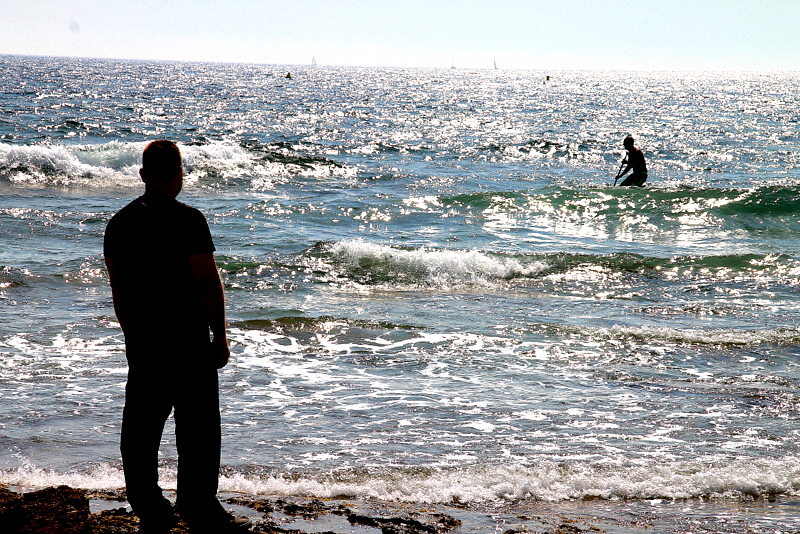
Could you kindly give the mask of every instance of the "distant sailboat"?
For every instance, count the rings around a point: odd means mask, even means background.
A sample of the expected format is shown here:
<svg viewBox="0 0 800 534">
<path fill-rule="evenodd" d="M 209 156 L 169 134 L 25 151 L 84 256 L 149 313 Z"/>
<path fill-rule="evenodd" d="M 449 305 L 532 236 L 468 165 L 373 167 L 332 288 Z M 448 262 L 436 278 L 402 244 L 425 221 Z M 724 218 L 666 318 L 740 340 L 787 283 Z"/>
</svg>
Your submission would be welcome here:
<svg viewBox="0 0 800 534">
<path fill-rule="evenodd" d="M 496 59 L 494 59 L 494 69 L 497 70 L 498 68 L 496 63 Z"/>
<path fill-rule="evenodd" d="M 457 69 L 456 68 L 454 65 L 454 62 L 452 56 L 451 59 L 451 65 L 450 69 L 453 70 Z"/>
<path fill-rule="evenodd" d="M 317 62 L 315 58 L 316 57 L 312 57 L 312 61 L 311 65 L 312 67 L 316 67 L 317 66 Z"/>
</svg>

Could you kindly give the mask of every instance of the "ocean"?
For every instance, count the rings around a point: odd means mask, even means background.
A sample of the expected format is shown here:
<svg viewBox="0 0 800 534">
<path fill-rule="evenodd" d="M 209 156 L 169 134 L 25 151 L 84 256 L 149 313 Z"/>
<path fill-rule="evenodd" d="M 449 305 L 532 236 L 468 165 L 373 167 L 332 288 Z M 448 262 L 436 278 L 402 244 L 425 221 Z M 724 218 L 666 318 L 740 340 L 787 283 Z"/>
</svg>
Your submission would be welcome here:
<svg viewBox="0 0 800 534">
<path fill-rule="evenodd" d="M 390 501 L 418 505 L 451 505 L 505 519 L 465 528 L 461 532 L 494 532 L 518 510 L 582 506 L 607 514 L 622 533 L 625 513 L 674 525 L 654 532 L 800 532 L 800 327 L 800 72 L 630 72 L 407 69 L 220 64 L 0 56 L 0 483 L 31 489 L 62 483 L 89 489 L 124 487 L 118 445 L 126 371 L 124 340 L 115 317 L 101 249 L 105 225 L 112 215 L 143 191 L 137 171 L 145 143 L 161 137 L 177 141 L 185 157 L 186 181 L 180 200 L 201 210 L 209 221 L 227 297 L 232 362 L 220 372 L 223 427 L 221 492 Z M 650 173 L 645 188 L 613 187 L 627 133 L 645 153 Z M 174 490 L 176 462 L 171 425 L 162 446 L 162 485 Z"/>
</svg>

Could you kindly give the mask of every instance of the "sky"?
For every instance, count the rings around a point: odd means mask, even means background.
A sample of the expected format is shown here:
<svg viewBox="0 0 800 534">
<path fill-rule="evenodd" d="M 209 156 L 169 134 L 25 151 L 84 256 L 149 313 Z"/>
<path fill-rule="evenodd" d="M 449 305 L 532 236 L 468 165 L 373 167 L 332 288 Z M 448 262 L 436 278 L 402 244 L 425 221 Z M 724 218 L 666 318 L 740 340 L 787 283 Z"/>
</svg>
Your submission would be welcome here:
<svg viewBox="0 0 800 534">
<path fill-rule="evenodd" d="M 285 65 L 311 64 L 313 57 L 319 65 L 449 68 L 502 68 L 507 69 L 692 70 L 800 70 L 800 0 L 485 0 L 259 0 L 0 0 L 0 54 L 37 55 L 254 63 Z"/>
</svg>

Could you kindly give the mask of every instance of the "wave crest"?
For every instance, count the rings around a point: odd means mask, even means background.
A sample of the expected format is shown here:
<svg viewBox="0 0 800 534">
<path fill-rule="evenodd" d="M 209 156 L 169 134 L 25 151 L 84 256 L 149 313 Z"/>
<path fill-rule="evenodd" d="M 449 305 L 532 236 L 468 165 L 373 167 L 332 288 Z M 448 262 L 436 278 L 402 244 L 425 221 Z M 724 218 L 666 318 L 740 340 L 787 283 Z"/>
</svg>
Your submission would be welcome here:
<svg viewBox="0 0 800 534">
<path fill-rule="evenodd" d="M 340 472 L 255 475 L 235 469 L 220 477 L 220 491 L 258 495 L 371 499 L 398 502 L 473 506 L 490 503 L 543 501 L 554 502 L 575 500 L 666 499 L 671 500 L 723 498 L 740 500 L 780 495 L 798 495 L 797 480 L 800 475 L 800 462 L 795 458 L 762 459 L 742 458 L 701 462 L 677 461 L 638 465 L 595 465 L 584 462 L 557 463 L 543 460 L 535 465 L 476 465 L 448 468 L 385 469 L 375 472 L 345 470 Z M 0 483 L 27 488 L 36 488 L 64 484 L 84 489 L 113 490 L 125 486 L 120 468 L 103 464 L 82 473 L 63 473 L 28 466 L 0 472 Z M 161 468 L 161 486 L 174 491 L 176 487 L 175 468 Z"/>
<path fill-rule="evenodd" d="M 141 165 L 141 154 L 147 142 L 112 142 L 98 145 L 18 145 L 0 144 L 0 182 L 41 187 L 123 188 L 140 187 L 139 169 Z M 237 185 L 256 190 L 272 188 L 276 182 L 284 181 L 293 176 L 318 177 L 353 175 L 357 170 L 326 158 L 298 152 L 286 147 L 214 142 L 205 144 L 179 144 L 183 157 L 187 184 L 215 188 Z"/>
<path fill-rule="evenodd" d="M 333 264 L 344 271 L 345 275 L 358 283 L 375 286 L 388 286 L 394 289 L 429 287 L 450 289 L 467 286 L 490 286 L 497 280 L 505 280 L 534 276 L 548 267 L 547 263 L 536 260 L 524 261 L 520 258 L 487 253 L 474 250 L 449 250 L 422 248 L 408 249 L 371 243 L 361 239 L 352 239 L 324 245 L 324 249 L 330 254 Z"/>
</svg>

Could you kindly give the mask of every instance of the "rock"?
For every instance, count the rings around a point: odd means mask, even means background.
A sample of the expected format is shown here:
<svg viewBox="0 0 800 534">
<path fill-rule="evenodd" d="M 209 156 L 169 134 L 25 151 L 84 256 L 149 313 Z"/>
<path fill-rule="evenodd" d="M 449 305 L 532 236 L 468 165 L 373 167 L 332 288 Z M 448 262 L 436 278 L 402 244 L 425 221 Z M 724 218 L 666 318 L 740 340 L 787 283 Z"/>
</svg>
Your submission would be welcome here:
<svg viewBox="0 0 800 534">
<path fill-rule="evenodd" d="M 139 521 L 137 517 L 130 511 L 124 508 L 109 510 L 105 510 L 97 514 L 93 514 L 90 519 L 89 529 L 85 534 L 129 534 L 137 532 Z"/>
<path fill-rule="evenodd" d="M 0 531 L 4 534 L 87 534 L 89 519 L 89 502 L 83 492 L 66 486 L 61 486 L 19 495 L 3 487 L 0 491 Z"/>
<path fill-rule="evenodd" d="M 448 531 L 460 526 L 460 521 L 446 514 L 422 514 L 418 513 L 391 517 L 375 517 L 352 513 L 347 516 L 347 520 L 352 524 L 357 524 L 381 529 L 383 534 L 434 534 Z"/>
<path fill-rule="evenodd" d="M 0 534 L 134 534 L 138 532 L 139 520 L 132 512 L 125 508 L 106 510 L 96 514 L 90 514 L 89 498 L 105 500 L 109 502 L 120 501 L 124 498 L 124 493 L 119 491 L 99 491 L 87 492 L 64 486 L 47 488 L 39 491 L 19 494 L 0 485 Z M 361 525 L 379 529 L 384 534 L 444 534 L 457 528 L 461 522 L 446 513 L 434 512 L 407 511 L 397 514 L 374 516 L 357 513 L 344 504 L 330 504 L 317 499 L 302 502 L 279 499 L 274 501 L 243 496 L 226 499 L 231 503 L 250 507 L 264 514 L 264 519 L 256 522 L 253 532 L 257 534 L 308 534 L 303 531 L 275 523 L 270 516 L 273 512 L 279 512 L 287 516 L 299 516 L 306 520 L 316 520 L 327 514 L 341 517 L 351 524 Z M 170 534 L 189 534 L 185 523 L 181 522 Z M 336 534 L 329 532 L 321 534 Z"/>
<path fill-rule="evenodd" d="M 284 513 L 288 515 L 295 516 L 299 515 L 306 519 L 313 519 L 325 514 L 332 512 L 323 502 L 317 499 L 315 499 L 307 503 L 302 504 L 292 503 L 286 503 L 280 500 L 275 502 L 281 505 Z"/>
<path fill-rule="evenodd" d="M 0 486 L 0 532 L 17 532 L 21 525 L 22 517 L 22 508 L 21 510 L 22 497 L 5 487 Z"/>
</svg>

